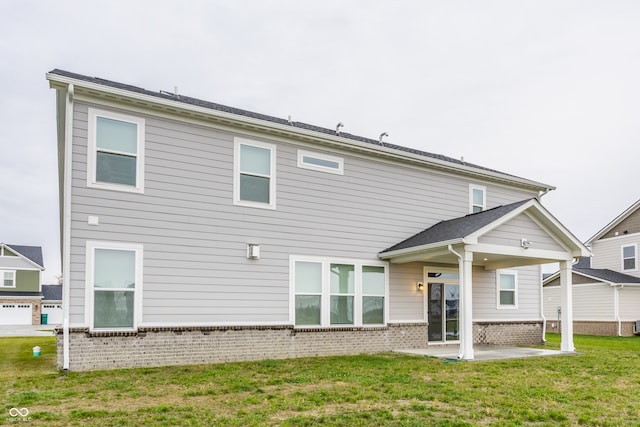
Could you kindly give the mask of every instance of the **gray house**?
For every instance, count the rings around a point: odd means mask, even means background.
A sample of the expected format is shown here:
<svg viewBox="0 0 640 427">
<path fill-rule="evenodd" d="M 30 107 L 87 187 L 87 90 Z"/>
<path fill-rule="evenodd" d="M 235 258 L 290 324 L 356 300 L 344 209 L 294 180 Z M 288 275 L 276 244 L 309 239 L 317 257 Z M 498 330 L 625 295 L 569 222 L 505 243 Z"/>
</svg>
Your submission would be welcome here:
<svg viewBox="0 0 640 427">
<path fill-rule="evenodd" d="M 154 91 L 54 69 L 46 76 L 57 95 L 63 285 L 63 326 L 58 330 L 60 368 L 78 370 L 376 352 L 439 345 L 457 345 L 462 359 L 474 359 L 473 344 L 529 344 L 542 342 L 544 331 L 540 264 L 560 261 L 566 320 L 571 320 L 571 259 L 588 255 L 588 250 L 541 205 L 540 198 L 554 187 L 458 160 L 341 132 L 340 126 L 330 129 L 246 111 L 171 93 Z M 566 322 L 561 349 L 573 351 L 571 322 Z"/>
<path fill-rule="evenodd" d="M 41 273 L 44 269 L 42 253 L 42 248 L 38 246 L 31 246 L 0 243 L 0 325 L 37 325 L 41 323 L 42 304 Z"/>
</svg>

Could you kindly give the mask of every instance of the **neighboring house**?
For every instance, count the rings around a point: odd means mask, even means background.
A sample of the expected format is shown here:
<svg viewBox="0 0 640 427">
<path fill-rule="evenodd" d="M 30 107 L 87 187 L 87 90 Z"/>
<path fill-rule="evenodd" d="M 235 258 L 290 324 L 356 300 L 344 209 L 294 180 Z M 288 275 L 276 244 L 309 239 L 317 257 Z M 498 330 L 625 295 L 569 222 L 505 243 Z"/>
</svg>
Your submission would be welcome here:
<svg viewBox="0 0 640 427">
<path fill-rule="evenodd" d="M 52 325 L 61 325 L 63 321 L 62 300 L 62 285 L 42 285 L 42 293 L 43 297 L 42 302 L 42 314 L 47 315 L 47 324 Z"/>
<path fill-rule="evenodd" d="M 573 266 L 573 298 L 574 332 L 582 334 L 618 336 L 629 336 L 640 332 L 640 270 L 638 254 L 638 247 L 640 243 L 640 201 L 638 201 L 589 239 L 585 244 L 592 247 L 592 259 L 584 258 Z M 557 273 L 544 280 L 544 311 L 547 323 L 552 329 L 557 327 L 557 312 L 560 305 L 560 285 Z"/>
<path fill-rule="evenodd" d="M 563 268 L 562 290 L 570 292 L 571 259 L 590 255 L 587 248 L 551 215 L 538 199 L 554 187 L 443 156 L 344 133 L 287 119 L 281 119 L 166 92 L 154 92 L 132 86 L 54 69 L 46 76 L 57 93 L 63 260 L 63 327 L 58 330 L 60 368 L 78 370 L 376 352 L 450 344 L 458 346 L 461 359 L 474 359 L 473 344 L 535 344 L 543 342 L 541 263 L 560 262 Z M 574 351 L 570 320 L 560 348 Z M 562 315 L 571 320 L 570 309 Z"/>
<path fill-rule="evenodd" d="M 44 269 L 41 247 L 32 246 L 14 245 L 0 243 L 0 283 L 0 325 L 37 325 L 41 323 L 41 314 L 42 310 L 41 303 L 42 298 L 40 281 L 41 273 Z"/>
</svg>

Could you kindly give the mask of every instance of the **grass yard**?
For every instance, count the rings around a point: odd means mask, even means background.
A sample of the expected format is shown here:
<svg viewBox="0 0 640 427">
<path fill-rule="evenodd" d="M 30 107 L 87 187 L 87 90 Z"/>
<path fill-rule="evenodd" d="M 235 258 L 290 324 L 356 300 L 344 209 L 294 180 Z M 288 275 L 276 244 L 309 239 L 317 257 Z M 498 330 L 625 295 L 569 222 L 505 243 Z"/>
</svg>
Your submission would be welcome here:
<svg viewBox="0 0 640 427">
<path fill-rule="evenodd" d="M 476 426 L 547 426 L 569 425 L 592 426 L 621 426 L 640 425 L 640 338 L 618 338 L 575 336 L 575 343 L 581 355 L 484 362 L 445 363 L 433 358 L 388 354 L 287 360 L 62 374 L 55 371 L 55 338 L 0 338 L 0 425 L 93 426 L 178 426 L 182 425 L 259 426 L 281 425 L 290 426 L 332 425 L 353 426 Z M 29 408 L 28 418 L 10 417 L 10 408 Z M 559 336 L 550 333 L 546 347 L 559 348 Z M 33 357 L 31 348 L 36 345 L 42 346 L 42 357 Z"/>
</svg>

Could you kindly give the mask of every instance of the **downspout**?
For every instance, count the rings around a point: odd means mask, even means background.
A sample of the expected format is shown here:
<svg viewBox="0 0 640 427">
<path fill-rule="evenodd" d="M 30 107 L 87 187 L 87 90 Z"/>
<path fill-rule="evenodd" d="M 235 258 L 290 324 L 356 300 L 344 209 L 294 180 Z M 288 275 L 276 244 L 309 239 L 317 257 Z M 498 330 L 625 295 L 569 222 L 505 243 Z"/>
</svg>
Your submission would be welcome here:
<svg viewBox="0 0 640 427">
<path fill-rule="evenodd" d="M 544 297 L 543 293 L 542 274 L 541 268 L 539 265 L 540 271 L 541 284 L 540 291 L 540 314 L 543 322 L 542 335 L 542 342 L 546 344 L 546 329 L 547 323 L 546 319 L 544 315 Z"/>
<path fill-rule="evenodd" d="M 70 234 L 71 226 L 71 198 L 72 166 L 72 152 L 74 87 L 72 83 L 68 85 L 65 107 L 64 161 L 63 196 L 63 231 L 62 235 L 63 243 L 63 309 L 63 370 L 68 370 L 70 363 L 69 348 L 70 348 L 69 325 L 70 295 L 70 254 L 71 238 Z"/>
<path fill-rule="evenodd" d="M 464 270 L 463 265 L 463 257 L 453 249 L 450 243 L 447 248 L 449 252 L 456 256 L 458 258 L 459 274 L 459 282 L 460 296 L 464 297 L 462 289 L 463 289 L 462 283 L 463 279 Z M 462 339 L 460 344 L 459 351 L 458 360 L 462 360 L 464 355 L 462 345 Z M 469 333 L 468 331 L 464 331 L 465 333 Z M 463 315 L 466 316 L 466 314 Z"/>
<path fill-rule="evenodd" d="M 619 306 L 619 292 L 623 285 L 619 285 L 621 286 L 614 286 L 614 308 L 615 316 L 617 323 L 617 336 L 622 336 L 621 331 L 621 322 Z"/>
</svg>

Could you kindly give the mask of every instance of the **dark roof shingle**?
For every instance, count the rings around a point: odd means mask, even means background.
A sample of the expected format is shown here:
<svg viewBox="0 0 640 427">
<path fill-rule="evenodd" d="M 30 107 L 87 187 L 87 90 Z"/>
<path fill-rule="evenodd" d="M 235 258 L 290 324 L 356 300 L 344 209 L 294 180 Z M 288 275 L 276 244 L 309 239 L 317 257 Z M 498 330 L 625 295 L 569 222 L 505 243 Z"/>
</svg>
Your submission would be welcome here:
<svg viewBox="0 0 640 427">
<path fill-rule="evenodd" d="M 5 245 L 32 261 L 38 265 L 44 268 L 42 252 L 42 248 L 38 246 L 27 246 L 7 244 Z"/>
</svg>

